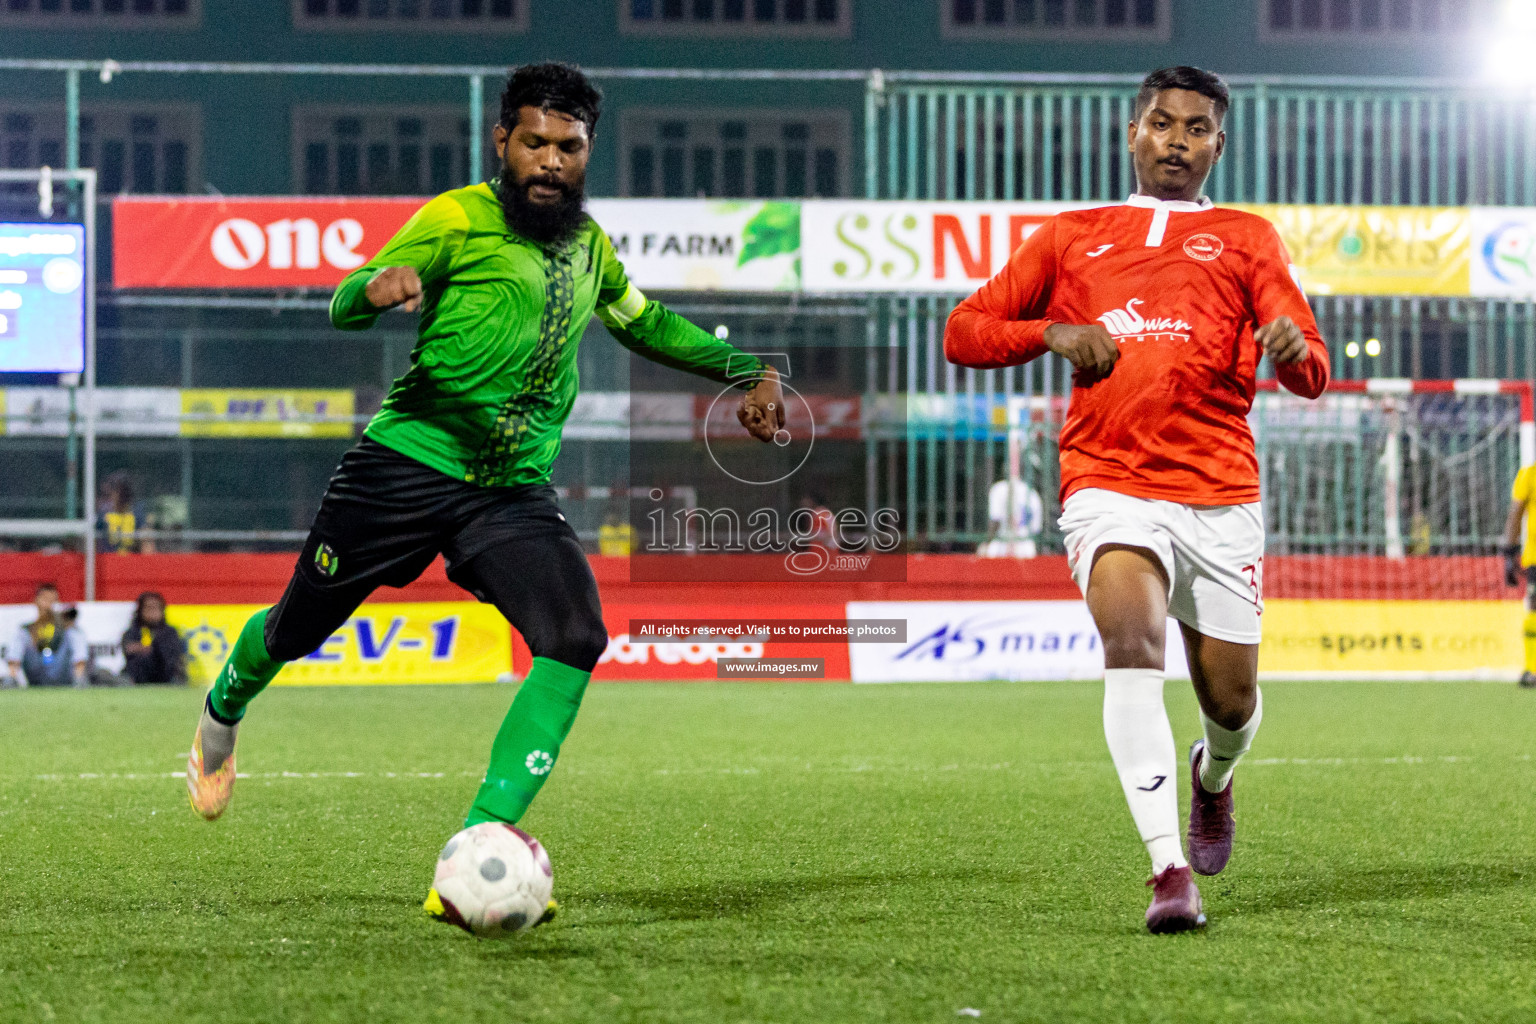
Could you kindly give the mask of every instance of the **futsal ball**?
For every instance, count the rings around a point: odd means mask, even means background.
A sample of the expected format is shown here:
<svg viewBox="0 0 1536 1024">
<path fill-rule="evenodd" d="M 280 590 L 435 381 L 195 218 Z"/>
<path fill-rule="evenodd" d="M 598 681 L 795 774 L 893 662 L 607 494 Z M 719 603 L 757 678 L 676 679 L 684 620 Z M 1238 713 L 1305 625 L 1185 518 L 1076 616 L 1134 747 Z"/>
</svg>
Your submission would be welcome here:
<svg viewBox="0 0 1536 1024">
<path fill-rule="evenodd" d="M 545 912 L 552 890 L 552 867 L 546 851 L 535 838 L 512 825 L 498 822 L 484 822 L 464 829 L 449 840 L 439 855 L 433 884 L 449 921 L 481 938 L 501 938 L 532 928 Z"/>
</svg>

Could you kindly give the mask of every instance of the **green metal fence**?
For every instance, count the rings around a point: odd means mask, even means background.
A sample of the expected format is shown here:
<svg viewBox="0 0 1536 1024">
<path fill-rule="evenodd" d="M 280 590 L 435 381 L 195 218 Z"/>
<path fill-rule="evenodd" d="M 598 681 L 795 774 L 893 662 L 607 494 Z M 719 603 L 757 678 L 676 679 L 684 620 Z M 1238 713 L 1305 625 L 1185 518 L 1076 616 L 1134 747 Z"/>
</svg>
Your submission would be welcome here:
<svg viewBox="0 0 1536 1024">
<path fill-rule="evenodd" d="M 1216 202 L 1401 205 L 1536 205 L 1536 105 L 1529 96 L 1472 89 L 1455 83 L 1352 79 L 1233 79 L 1226 154 L 1213 174 L 1208 191 Z M 868 198 L 1106 201 L 1133 191 L 1133 173 L 1124 145 L 1138 81 L 1134 76 L 953 76 L 895 74 L 873 76 L 866 97 L 865 191 Z"/>
</svg>

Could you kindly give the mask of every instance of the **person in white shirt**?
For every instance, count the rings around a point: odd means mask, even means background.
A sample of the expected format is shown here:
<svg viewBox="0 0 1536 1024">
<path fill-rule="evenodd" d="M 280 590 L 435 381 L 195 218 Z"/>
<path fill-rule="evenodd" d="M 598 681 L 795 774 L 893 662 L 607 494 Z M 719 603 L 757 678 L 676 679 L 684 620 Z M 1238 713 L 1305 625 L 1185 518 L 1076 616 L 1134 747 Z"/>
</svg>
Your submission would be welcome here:
<svg viewBox="0 0 1536 1024">
<path fill-rule="evenodd" d="M 56 584 L 46 583 L 38 587 L 34 597 L 39 616 L 35 622 L 19 627 L 8 652 L 9 669 L 17 686 L 71 686 L 82 688 L 88 686 L 88 646 L 84 635 L 59 606 L 59 592 Z"/>
<path fill-rule="evenodd" d="M 1041 496 L 1021 480 L 1001 479 L 992 484 L 988 493 L 990 531 L 988 539 L 978 548 L 978 555 L 991 558 L 1034 558 L 1037 553 L 1036 541 L 1042 528 L 1044 512 Z"/>
</svg>

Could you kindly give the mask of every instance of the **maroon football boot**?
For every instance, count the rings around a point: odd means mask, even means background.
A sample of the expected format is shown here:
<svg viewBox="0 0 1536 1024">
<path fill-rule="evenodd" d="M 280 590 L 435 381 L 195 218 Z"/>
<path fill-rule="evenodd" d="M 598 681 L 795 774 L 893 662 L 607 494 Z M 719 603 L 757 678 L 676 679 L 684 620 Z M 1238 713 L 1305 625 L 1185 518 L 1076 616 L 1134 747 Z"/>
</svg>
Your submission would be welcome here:
<svg viewBox="0 0 1536 1024">
<path fill-rule="evenodd" d="M 1176 867 L 1170 866 L 1146 883 L 1154 889 L 1154 897 L 1146 915 L 1147 929 L 1154 934 L 1169 934 L 1205 927 L 1206 918 L 1202 910 L 1202 901 L 1189 867 Z"/>
<path fill-rule="evenodd" d="M 1233 792 L 1234 776 L 1221 793 L 1210 793 L 1201 785 L 1199 767 L 1205 745 L 1203 740 L 1197 740 L 1190 750 L 1192 793 L 1188 832 L 1188 855 L 1191 868 L 1198 874 L 1212 876 L 1222 872 L 1231 856 L 1235 831 Z"/>
</svg>

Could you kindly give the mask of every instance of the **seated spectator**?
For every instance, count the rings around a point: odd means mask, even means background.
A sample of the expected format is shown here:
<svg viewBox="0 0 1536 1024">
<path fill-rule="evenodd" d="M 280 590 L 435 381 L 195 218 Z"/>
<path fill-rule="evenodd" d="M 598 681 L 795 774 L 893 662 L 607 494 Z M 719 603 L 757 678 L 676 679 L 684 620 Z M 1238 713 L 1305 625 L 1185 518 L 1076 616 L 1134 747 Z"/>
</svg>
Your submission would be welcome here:
<svg viewBox="0 0 1536 1024">
<path fill-rule="evenodd" d="M 88 649 L 84 635 L 66 615 L 70 610 L 59 607 L 59 591 L 55 584 L 45 583 L 34 594 L 39 617 L 35 622 L 20 627 L 10 649 L 9 667 L 18 686 L 66 686 L 85 687 L 89 685 L 87 673 Z"/>
<path fill-rule="evenodd" d="M 123 636 L 121 645 L 125 660 L 124 674 L 136 684 L 159 683 L 186 684 L 186 646 L 178 631 L 165 622 L 165 600 L 161 594 L 147 591 L 138 597 L 133 620 Z"/>
</svg>

